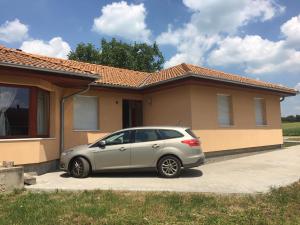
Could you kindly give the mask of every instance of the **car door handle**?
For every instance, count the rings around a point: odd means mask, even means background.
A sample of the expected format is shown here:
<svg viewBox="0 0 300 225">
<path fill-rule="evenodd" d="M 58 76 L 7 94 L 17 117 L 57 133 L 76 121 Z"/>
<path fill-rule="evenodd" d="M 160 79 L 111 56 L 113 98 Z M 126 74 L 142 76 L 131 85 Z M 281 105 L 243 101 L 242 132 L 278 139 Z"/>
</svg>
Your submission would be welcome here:
<svg viewBox="0 0 300 225">
<path fill-rule="evenodd" d="M 153 144 L 152 147 L 153 148 L 155 149 L 161 147 L 157 144 Z"/>
<path fill-rule="evenodd" d="M 121 147 L 119 150 L 121 151 L 125 151 L 127 149 L 125 147 Z"/>
</svg>

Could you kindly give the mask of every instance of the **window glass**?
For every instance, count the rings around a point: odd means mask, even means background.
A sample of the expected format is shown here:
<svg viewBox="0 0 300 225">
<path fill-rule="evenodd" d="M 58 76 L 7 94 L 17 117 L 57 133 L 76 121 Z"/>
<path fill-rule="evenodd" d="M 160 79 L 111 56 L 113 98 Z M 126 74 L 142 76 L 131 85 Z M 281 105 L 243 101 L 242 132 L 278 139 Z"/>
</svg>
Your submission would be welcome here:
<svg viewBox="0 0 300 225">
<path fill-rule="evenodd" d="M 143 142 L 154 141 L 159 139 L 158 135 L 156 131 L 151 129 L 146 130 L 142 129 L 137 129 L 135 132 L 135 141 L 136 143 Z"/>
<path fill-rule="evenodd" d="M 45 136 L 49 135 L 49 121 L 50 99 L 49 92 L 40 89 L 35 87 L 28 87 L 8 85 L 0 85 L 0 138 L 7 138 L 30 137 Z"/>
<path fill-rule="evenodd" d="M 27 136 L 29 131 L 29 88 L 9 87 L 4 86 L 0 86 L 0 136 Z"/>
<path fill-rule="evenodd" d="M 38 90 L 37 97 L 37 134 L 40 135 L 48 135 L 49 129 L 49 115 L 50 99 L 49 92 L 41 90 Z"/>
<path fill-rule="evenodd" d="M 159 132 L 160 135 L 162 139 L 167 139 L 176 138 L 183 137 L 183 136 L 180 132 L 173 130 L 160 129 Z"/>
<path fill-rule="evenodd" d="M 106 145 L 110 145 L 125 144 L 130 143 L 130 132 L 128 131 L 124 131 L 126 132 L 120 132 L 112 135 L 104 139 L 106 143 Z"/>
<path fill-rule="evenodd" d="M 265 111 L 266 113 L 265 106 L 265 100 L 262 98 L 256 98 L 254 99 L 255 105 L 255 111 L 256 121 L 256 125 L 266 125 L 266 115 Z"/>
<path fill-rule="evenodd" d="M 233 125 L 232 114 L 232 101 L 231 96 L 227 95 L 218 95 L 218 121 L 221 126 L 228 126 Z"/>
<path fill-rule="evenodd" d="M 81 96 L 79 95 L 74 97 L 73 108 L 73 128 L 76 130 L 97 130 L 99 129 L 98 122 L 98 97 L 94 96 Z"/>
<path fill-rule="evenodd" d="M 194 138 L 198 138 L 197 137 L 191 129 L 186 129 L 186 132 L 191 136 Z"/>
</svg>

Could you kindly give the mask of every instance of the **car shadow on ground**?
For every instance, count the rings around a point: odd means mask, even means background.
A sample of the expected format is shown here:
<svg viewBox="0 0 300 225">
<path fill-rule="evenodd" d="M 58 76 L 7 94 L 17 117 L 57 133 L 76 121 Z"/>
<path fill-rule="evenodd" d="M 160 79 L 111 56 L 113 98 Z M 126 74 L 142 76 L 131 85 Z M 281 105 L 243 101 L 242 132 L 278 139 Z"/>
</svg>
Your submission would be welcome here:
<svg viewBox="0 0 300 225">
<path fill-rule="evenodd" d="M 153 177 L 154 178 L 158 177 L 158 176 L 157 172 L 153 171 L 140 171 L 132 172 L 126 171 L 128 172 L 122 171 L 123 172 L 117 171 L 119 172 L 110 172 L 94 173 L 89 176 L 91 178 L 149 178 Z M 203 172 L 201 170 L 197 169 L 184 169 L 186 170 L 182 170 L 181 173 L 180 178 L 184 178 L 199 177 L 203 176 Z M 68 173 L 64 173 L 60 175 L 60 176 L 64 178 L 71 178 L 71 177 Z"/>
</svg>

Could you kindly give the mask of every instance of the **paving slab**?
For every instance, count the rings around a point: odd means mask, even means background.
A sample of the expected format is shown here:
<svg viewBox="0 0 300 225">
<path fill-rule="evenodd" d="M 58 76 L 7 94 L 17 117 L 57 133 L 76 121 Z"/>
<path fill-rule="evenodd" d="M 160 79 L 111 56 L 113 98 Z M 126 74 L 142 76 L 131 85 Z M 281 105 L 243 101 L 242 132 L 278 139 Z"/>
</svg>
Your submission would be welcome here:
<svg viewBox="0 0 300 225">
<path fill-rule="evenodd" d="M 58 172 L 48 173 L 37 177 L 37 184 L 26 187 L 27 189 L 35 191 L 74 190 L 95 190 L 99 189 L 104 190 L 141 191 L 160 191 L 183 192 L 225 193 L 252 193 L 267 192 L 273 187 L 285 186 L 297 181 L 300 179 L 300 145 L 298 145 L 280 150 L 223 161 L 204 165 L 196 168 L 183 171 L 182 176 L 174 179 L 166 179 L 157 177 L 155 172 L 143 172 L 105 173 L 94 175 L 90 177 L 82 179 L 78 179 L 70 177 L 64 172 Z"/>
</svg>

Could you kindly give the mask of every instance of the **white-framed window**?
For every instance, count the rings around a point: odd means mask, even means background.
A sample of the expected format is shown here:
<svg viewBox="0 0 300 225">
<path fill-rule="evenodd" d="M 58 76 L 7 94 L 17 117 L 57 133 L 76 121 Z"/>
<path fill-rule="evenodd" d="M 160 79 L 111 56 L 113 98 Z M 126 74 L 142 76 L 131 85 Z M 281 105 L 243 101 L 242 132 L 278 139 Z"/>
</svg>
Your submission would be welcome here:
<svg viewBox="0 0 300 225">
<path fill-rule="evenodd" d="M 73 98 L 73 129 L 76 130 L 98 130 L 99 128 L 99 122 L 98 118 L 99 118 L 98 114 L 99 108 L 99 100 L 97 96 L 88 96 L 78 95 Z"/>
<path fill-rule="evenodd" d="M 254 98 L 255 114 L 256 121 L 256 125 L 261 126 L 261 125 L 265 125 L 267 124 L 266 115 L 266 108 L 265 99 L 263 98 Z"/>
<path fill-rule="evenodd" d="M 217 95 L 218 113 L 218 121 L 220 126 L 232 126 L 233 124 L 232 99 L 231 95 L 223 94 L 219 94 Z"/>
</svg>

